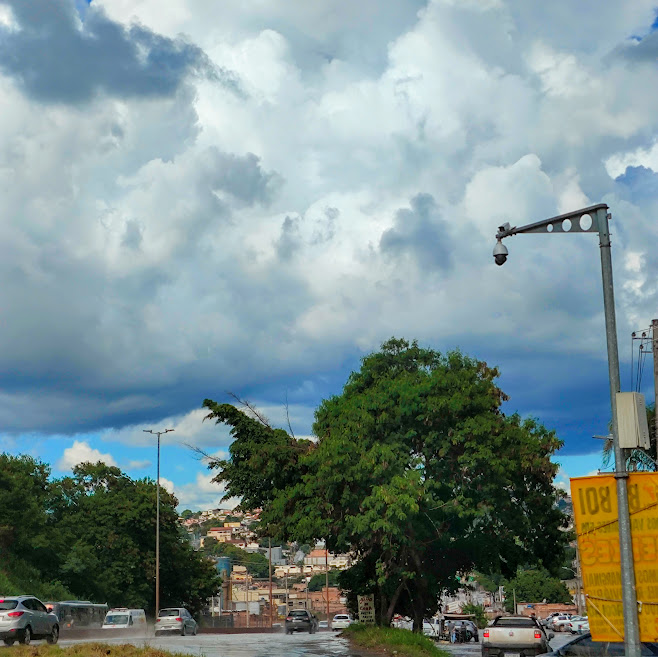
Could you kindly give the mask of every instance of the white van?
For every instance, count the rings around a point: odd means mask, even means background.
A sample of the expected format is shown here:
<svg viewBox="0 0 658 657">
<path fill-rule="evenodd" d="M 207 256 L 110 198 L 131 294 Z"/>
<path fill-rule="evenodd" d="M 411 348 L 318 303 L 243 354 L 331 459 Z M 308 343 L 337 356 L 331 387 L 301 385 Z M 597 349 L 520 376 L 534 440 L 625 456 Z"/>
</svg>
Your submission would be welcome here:
<svg viewBox="0 0 658 657">
<path fill-rule="evenodd" d="M 146 620 L 145 611 L 142 609 L 115 608 L 108 611 L 102 626 L 102 630 L 128 630 L 133 631 L 141 629 L 146 629 Z"/>
</svg>

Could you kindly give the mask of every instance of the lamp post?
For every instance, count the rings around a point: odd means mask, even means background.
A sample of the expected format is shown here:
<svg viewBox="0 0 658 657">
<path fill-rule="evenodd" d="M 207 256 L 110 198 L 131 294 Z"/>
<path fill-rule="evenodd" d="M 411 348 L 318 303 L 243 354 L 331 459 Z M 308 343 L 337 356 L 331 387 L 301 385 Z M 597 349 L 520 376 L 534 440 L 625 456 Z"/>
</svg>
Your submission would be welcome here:
<svg viewBox="0 0 658 657">
<path fill-rule="evenodd" d="M 635 583 L 627 484 L 628 474 L 626 468 L 627 451 L 619 446 L 616 398 L 616 393 L 620 391 L 620 380 L 612 268 L 608 205 L 599 204 L 557 216 L 520 227 L 512 227 L 508 224 L 499 227 L 493 253 L 496 265 L 504 265 L 509 252 L 502 242 L 504 238 L 523 233 L 599 233 L 606 334 L 612 418 L 612 432 L 615 460 L 615 475 L 618 504 L 618 517 L 625 652 L 626 657 L 640 657 L 641 651 Z"/>
<path fill-rule="evenodd" d="M 157 436 L 157 468 L 156 491 L 156 573 L 155 606 L 155 616 L 157 619 L 159 612 L 159 593 L 160 591 L 159 572 L 160 524 L 160 485 L 159 481 L 160 477 L 160 435 L 175 431 L 171 429 L 159 431 L 148 430 L 143 430 L 143 431 Z"/>
</svg>

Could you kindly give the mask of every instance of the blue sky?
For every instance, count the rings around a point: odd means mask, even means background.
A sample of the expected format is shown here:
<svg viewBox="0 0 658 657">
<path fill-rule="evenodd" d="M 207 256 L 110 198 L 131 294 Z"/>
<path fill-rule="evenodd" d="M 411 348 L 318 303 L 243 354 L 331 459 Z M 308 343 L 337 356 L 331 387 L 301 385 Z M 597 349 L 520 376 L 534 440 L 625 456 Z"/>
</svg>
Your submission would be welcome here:
<svg viewBox="0 0 658 657">
<path fill-rule="evenodd" d="M 263 0 L 257 12 L 236 0 L 169 0 L 166 13 L 156 0 L 0 0 L 0 204 L 1 226 L 0 291 L 0 450 L 37 455 L 60 477 L 82 458 L 104 458 L 136 477 L 155 476 L 155 440 L 142 429 L 175 428 L 162 443 L 162 476 L 186 507 L 216 506 L 221 493 L 188 445 L 223 454 L 231 442 L 226 429 L 201 423 L 203 398 L 226 400 L 226 390 L 250 399 L 283 427 L 287 398 L 296 435 L 309 435 L 315 406 L 339 391 L 362 357 L 394 335 L 443 351 L 458 348 L 501 369 L 500 385 L 510 397 L 504 410 L 536 417 L 564 439 L 559 482 L 600 468 L 600 442 L 591 436 L 607 432 L 609 400 L 598 243 L 594 235 L 517 236 L 509 240 L 510 259 L 499 269 L 491 257 L 496 227 L 505 221 L 520 225 L 603 201 L 610 206 L 623 389 L 631 389 L 631 331 L 646 329 L 658 312 L 657 204 L 658 128 L 656 6 L 648 1 L 527 3 L 523 0 L 395 0 L 391 2 L 335 0 Z M 653 401 L 652 377 L 645 373 L 642 390 Z"/>
</svg>

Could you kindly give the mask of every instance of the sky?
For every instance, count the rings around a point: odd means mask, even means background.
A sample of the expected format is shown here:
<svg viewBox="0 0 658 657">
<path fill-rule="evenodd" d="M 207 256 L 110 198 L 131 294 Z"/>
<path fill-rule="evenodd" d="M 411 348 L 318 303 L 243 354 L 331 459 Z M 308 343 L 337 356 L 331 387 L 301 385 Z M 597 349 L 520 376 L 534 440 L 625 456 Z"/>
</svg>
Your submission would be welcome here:
<svg viewBox="0 0 658 657">
<path fill-rule="evenodd" d="M 457 348 L 500 368 L 500 385 L 510 397 L 503 410 L 537 418 L 563 439 L 557 485 L 602 468 L 598 435 L 606 434 L 610 411 L 599 253 L 596 235 L 519 235 L 506 241 L 511 255 L 503 268 L 493 265 L 495 229 L 505 221 L 518 226 L 601 202 L 610 205 L 617 318 L 623 390 L 637 387 L 631 366 L 631 331 L 646 329 L 658 314 L 658 93 L 658 17 L 656 0 L 530 3 L 525 0 L 257 0 L 253 2 L 194 0 L 32 0 L 0 0 L 0 441 L 0 452 L 32 454 L 51 465 L 53 476 L 65 476 L 80 461 L 101 459 L 136 477 L 155 477 L 156 442 L 144 429 L 175 429 L 161 439 L 161 482 L 176 494 L 183 509 L 218 507 L 222 492 L 191 446 L 222 456 L 231 442 L 226 428 L 203 421 L 202 400 L 229 401 L 228 391 L 250 400 L 280 427 L 286 425 L 285 401 L 296 436 L 310 435 L 314 410 L 322 399 L 338 393 L 361 359 L 393 335 L 442 351 Z M 653 401 L 651 362 L 639 388 Z"/>
</svg>

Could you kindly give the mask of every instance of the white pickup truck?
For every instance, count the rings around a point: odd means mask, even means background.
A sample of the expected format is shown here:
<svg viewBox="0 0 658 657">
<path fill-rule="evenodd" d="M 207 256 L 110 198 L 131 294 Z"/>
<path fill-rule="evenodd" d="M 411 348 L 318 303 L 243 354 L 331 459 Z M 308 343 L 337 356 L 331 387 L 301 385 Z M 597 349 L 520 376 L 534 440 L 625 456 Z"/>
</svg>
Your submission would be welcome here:
<svg viewBox="0 0 658 657">
<path fill-rule="evenodd" d="M 546 635 L 544 630 L 535 619 L 523 616 L 499 616 L 484 630 L 482 642 L 482 657 L 531 657 L 551 651 L 548 642 L 553 636 L 552 632 Z"/>
</svg>

